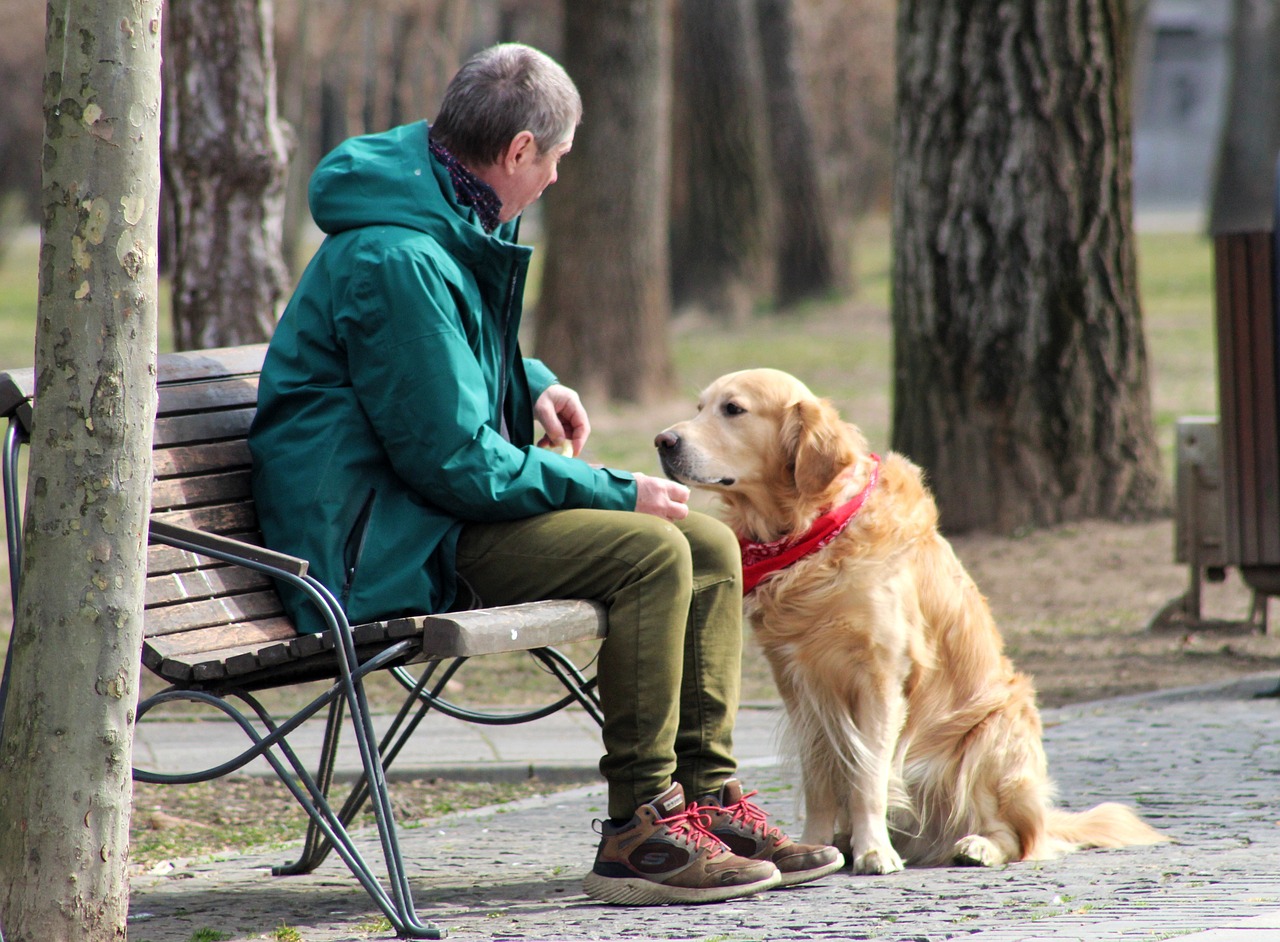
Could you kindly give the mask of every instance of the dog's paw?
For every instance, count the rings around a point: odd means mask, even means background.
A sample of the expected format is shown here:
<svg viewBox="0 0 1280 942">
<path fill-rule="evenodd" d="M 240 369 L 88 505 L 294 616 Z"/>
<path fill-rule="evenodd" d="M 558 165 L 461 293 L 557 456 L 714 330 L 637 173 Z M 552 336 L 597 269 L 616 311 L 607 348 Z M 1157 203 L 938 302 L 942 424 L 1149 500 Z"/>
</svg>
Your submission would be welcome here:
<svg viewBox="0 0 1280 942">
<path fill-rule="evenodd" d="M 904 864 L 899 854 L 890 847 L 874 847 L 853 857 L 853 873 L 865 875 L 886 874 L 897 872 L 904 869 Z"/>
<path fill-rule="evenodd" d="M 1004 856 L 996 845 L 989 839 L 980 835 L 969 835 L 957 841 L 953 853 L 953 860 L 955 864 L 962 866 L 977 866 L 988 867 L 999 866 L 1005 862 Z"/>
</svg>

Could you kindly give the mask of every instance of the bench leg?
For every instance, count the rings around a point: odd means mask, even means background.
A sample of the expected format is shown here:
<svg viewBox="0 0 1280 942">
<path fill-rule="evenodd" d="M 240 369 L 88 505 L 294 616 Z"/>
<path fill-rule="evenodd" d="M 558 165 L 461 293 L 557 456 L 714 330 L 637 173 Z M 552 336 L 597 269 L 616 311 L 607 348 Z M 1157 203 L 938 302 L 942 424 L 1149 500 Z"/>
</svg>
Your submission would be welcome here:
<svg viewBox="0 0 1280 942">
<path fill-rule="evenodd" d="M 420 921 L 414 908 L 377 751 L 369 748 L 373 735 L 361 678 L 370 665 L 365 665 L 282 724 L 276 724 L 266 710 L 251 696 L 238 690 L 234 694 L 250 706 L 269 733 L 264 737 L 248 717 L 223 697 L 202 691 L 167 690 L 150 698 L 139 706 L 138 721 L 153 707 L 172 699 L 185 699 L 214 706 L 236 721 L 254 744 L 242 754 L 218 766 L 198 772 L 169 775 L 134 769 L 134 779 L 163 784 L 177 784 L 207 781 L 234 772 L 255 758 L 263 757 L 308 816 L 317 835 L 311 843 L 336 850 L 345 864 L 402 938 L 440 939 L 448 935 L 444 930 Z M 313 776 L 288 742 L 287 736 L 324 706 L 330 706 L 329 723 L 340 724 L 342 710 L 333 708 L 334 703 L 359 706 L 352 716 L 364 718 L 364 722 L 353 723 L 366 772 L 373 772 L 373 780 L 380 784 L 374 808 L 387 874 L 387 886 L 382 885 L 360 853 L 344 823 L 327 802 L 326 788 Z M 336 731 L 326 746 L 328 771 L 320 776 L 331 780 Z M 308 869 L 293 869 L 300 874 Z"/>
<path fill-rule="evenodd" d="M 378 748 L 384 772 L 389 768 L 430 708 L 430 702 L 421 705 L 406 728 L 401 727 L 437 665 L 432 665 L 422 676 L 415 688 L 405 700 Z M 332 842 L 324 836 L 316 822 L 311 819 L 303 852 L 296 862 L 272 869 L 273 875 L 298 875 L 311 873 L 325 861 L 333 848 Z M 332 776 L 338 740 L 341 730 L 341 700 L 335 700 L 330 712 L 321 759 L 321 765 L 317 775 L 318 783 L 327 796 Z M 342 826 L 348 826 L 360 812 L 369 798 L 369 778 L 367 772 L 363 772 L 355 782 L 337 817 Z"/>
<path fill-rule="evenodd" d="M 335 696 L 330 706 L 326 722 L 326 729 L 316 776 L 316 783 L 321 793 L 327 798 L 330 792 L 344 715 L 344 699 Z M 308 828 L 302 852 L 298 860 L 272 868 L 272 876 L 306 875 L 314 871 L 327 856 L 332 846 L 322 833 L 315 819 L 308 817 Z M 340 812 L 339 819 L 344 826 L 350 823 L 351 817 L 343 817 Z"/>
<path fill-rule="evenodd" d="M 380 751 L 376 745 L 369 707 L 361 679 L 354 674 L 353 667 L 356 663 L 355 650 L 349 635 L 339 638 L 338 651 L 345 662 L 341 683 L 345 690 L 357 744 L 361 757 L 381 841 L 392 897 L 388 900 L 380 886 L 366 887 L 379 903 L 400 936 L 411 938 L 439 939 L 446 935 L 443 931 L 428 923 L 422 923 L 416 914 L 400 848 Z M 328 836 L 345 861 L 351 865 L 343 846 L 332 832 Z M 337 821 L 340 833 L 346 837 L 345 825 Z"/>
</svg>

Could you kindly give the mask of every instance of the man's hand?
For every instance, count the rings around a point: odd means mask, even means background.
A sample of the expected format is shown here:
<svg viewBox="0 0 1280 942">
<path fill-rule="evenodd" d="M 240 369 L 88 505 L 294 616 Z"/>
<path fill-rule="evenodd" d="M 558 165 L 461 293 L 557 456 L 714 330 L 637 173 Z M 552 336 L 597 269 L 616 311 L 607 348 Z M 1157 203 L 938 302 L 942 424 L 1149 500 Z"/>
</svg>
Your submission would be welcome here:
<svg viewBox="0 0 1280 942">
<path fill-rule="evenodd" d="M 559 384 L 553 384 L 543 391 L 534 405 L 534 416 L 547 433 L 542 439 L 557 450 L 566 439 L 572 443 L 572 455 L 580 455 L 590 433 L 590 423 L 585 409 L 576 391 Z"/>
<path fill-rule="evenodd" d="M 637 500 L 635 511 L 647 513 L 672 521 L 684 519 L 689 513 L 688 503 L 690 492 L 688 488 L 676 482 L 635 472 L 634 476 L 637 486 Z"/>
</svg>

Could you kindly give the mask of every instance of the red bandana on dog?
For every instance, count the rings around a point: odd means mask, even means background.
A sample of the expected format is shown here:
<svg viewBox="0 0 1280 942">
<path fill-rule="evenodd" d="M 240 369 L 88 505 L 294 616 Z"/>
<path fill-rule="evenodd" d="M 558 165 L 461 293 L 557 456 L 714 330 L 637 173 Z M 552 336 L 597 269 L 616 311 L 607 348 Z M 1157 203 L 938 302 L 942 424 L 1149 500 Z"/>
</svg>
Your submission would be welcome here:
<svg viewBox="0 0 1280 942">
<path fill-rule="evenodd" d="M 744 594 L 753 590 L 759 582 L 775 572 L 785 569 L 802 558 L 824 547 L 842 532 L 859 510 L 878 481 L 879 456 L 872 454 L 874 463 L 867 484 L 850 501 L 819 516 L 807 532 L 798 537 L 785 537 L 769 542 L 762 542 L 739 539 L 742 552 L 744 581 Z"/>
</svg>

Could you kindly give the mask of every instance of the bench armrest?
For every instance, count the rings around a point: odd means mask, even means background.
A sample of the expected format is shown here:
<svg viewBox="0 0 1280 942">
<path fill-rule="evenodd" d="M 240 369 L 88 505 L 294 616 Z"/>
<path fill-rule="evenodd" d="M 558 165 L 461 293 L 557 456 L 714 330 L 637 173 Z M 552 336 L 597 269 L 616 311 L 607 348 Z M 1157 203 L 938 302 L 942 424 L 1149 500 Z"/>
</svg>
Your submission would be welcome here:
<svg viewBox="0 0 1280 942">
<path fill-rule="evenodd" d="M 270 567 L 298 577 L 306 576 L 308 568 L 308 561 L 229 537 L 151 519 L 149 527 L 151 541 L 199 551 L 205 551 L 214 556 L 232 561 L 241 560 L 257 565 Z"/>
</svg>

